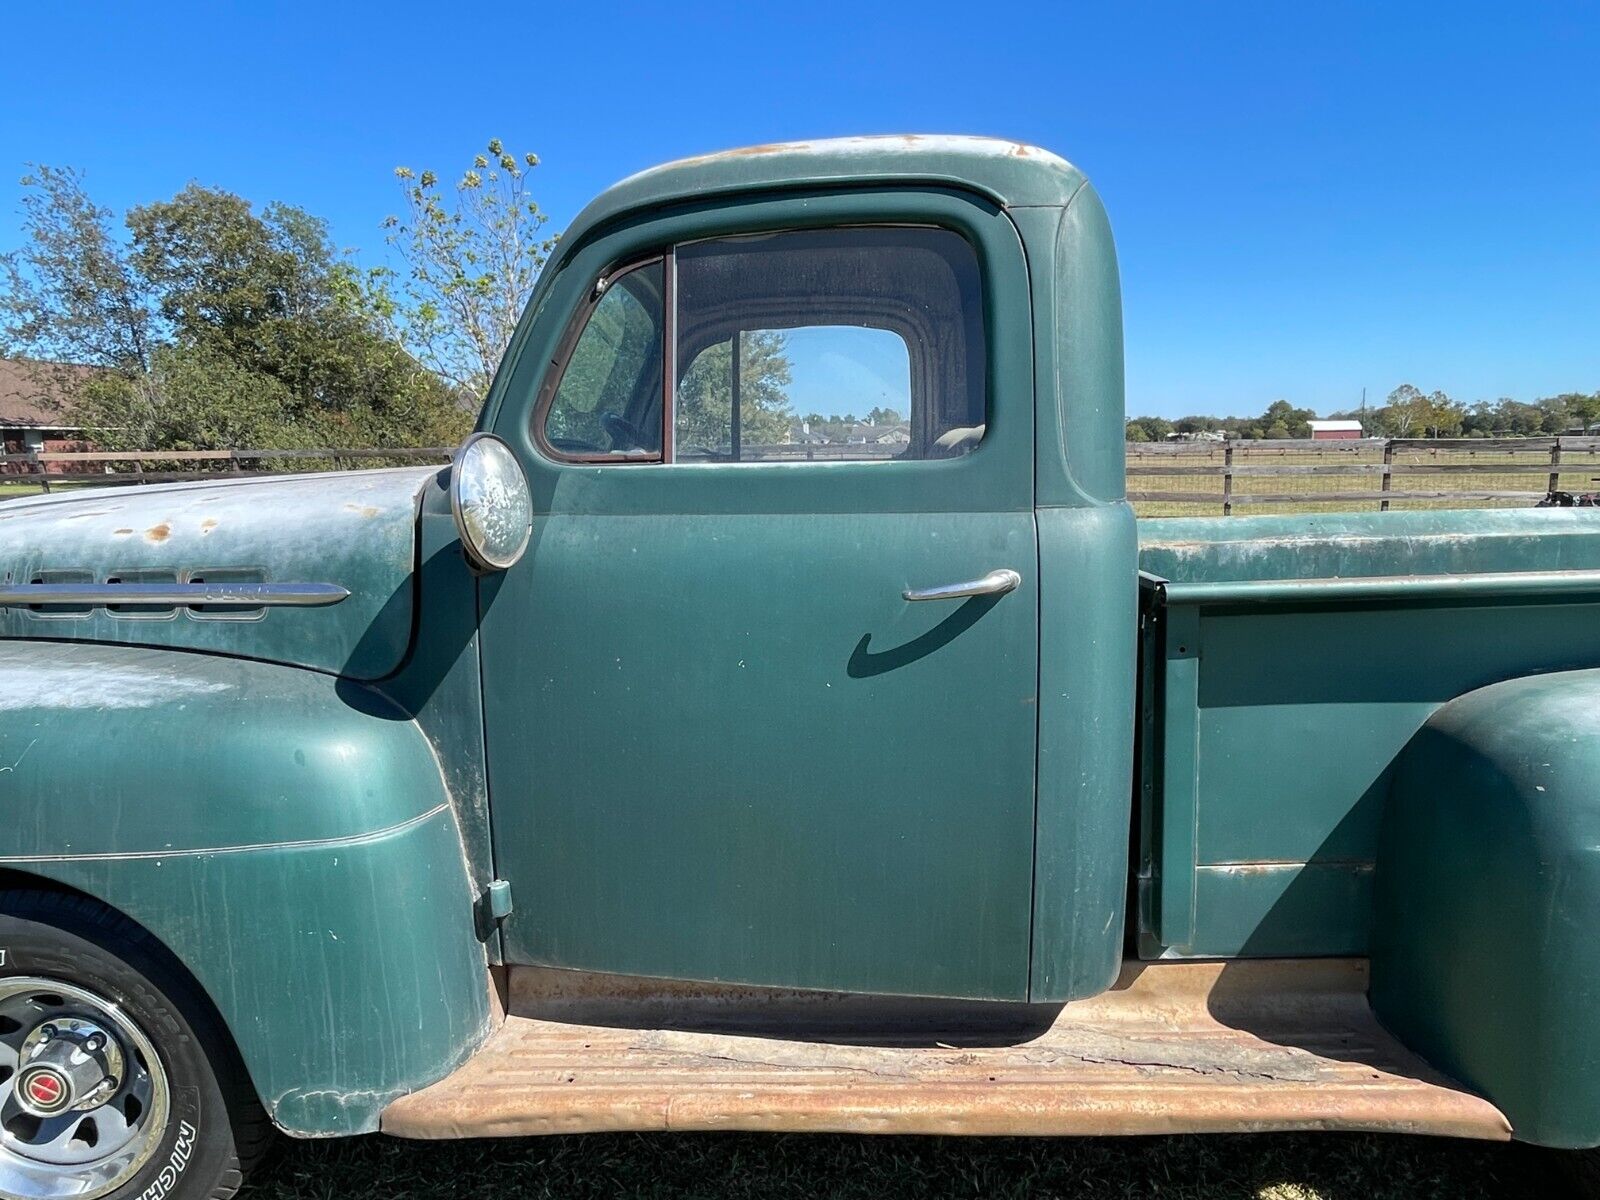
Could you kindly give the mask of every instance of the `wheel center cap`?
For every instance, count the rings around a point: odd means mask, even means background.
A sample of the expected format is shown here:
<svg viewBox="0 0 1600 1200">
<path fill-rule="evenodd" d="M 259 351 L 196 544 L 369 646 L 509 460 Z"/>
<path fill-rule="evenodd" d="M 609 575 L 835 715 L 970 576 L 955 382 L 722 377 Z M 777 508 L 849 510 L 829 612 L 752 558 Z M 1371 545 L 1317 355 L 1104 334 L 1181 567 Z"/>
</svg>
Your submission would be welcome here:
<svg viewBox="0 0 1600 1200">
<path fill-rule="evenodd" d="M 81 1016 L 62 1015 L 43 1022 L 23 1040 L 13 1094 L 18 1104 L 32 1115 L 42 1118 L 57 1116 L 69 1110 L 91 1110 L 108 1100 L 123 1083 L 124 1057 L 119 1043 L 100 1024 Z"/>
<path fill-rule="evenodd" d="M 43 1118 L 59 1115 L 74 1103 L 73 1087 L 66 1075 L 52 1067 L 40 1065 L 29 1068 L 19 1076 L 16 1092 L 20 1106 L 33 1115 Z"/>
</svg>

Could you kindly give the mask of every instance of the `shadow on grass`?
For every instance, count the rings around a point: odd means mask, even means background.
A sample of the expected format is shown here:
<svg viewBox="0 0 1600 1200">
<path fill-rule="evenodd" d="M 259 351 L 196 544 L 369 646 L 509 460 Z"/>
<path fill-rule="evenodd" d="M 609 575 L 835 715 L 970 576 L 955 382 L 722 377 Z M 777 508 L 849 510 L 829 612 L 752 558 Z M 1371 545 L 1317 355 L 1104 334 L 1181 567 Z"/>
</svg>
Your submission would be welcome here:
<svg viewBox="0 0 1600 1200">
<path fill-rule="evenodd" d="M 1560 1194 L 1535 1154 L 1516 1148 L 1421 1138 L 1339 1134 L 1048 1140 L 724 1134 L 600 1134 L 520 1140 L 416 1143 L 373 1137 L 332 1142 L 286 1143 L 255 1175 L 240 1200 L 303 1200 L 377 1196 L 392 1200 L 651 1198 L 719 1197 L 728 1200 L 921 1200 L 926 1197 L 1019 1198 L 1153 1196 L 1205 1200 L 1252 1196 L 1277 1200 L 1380 1200 L 1384 1198 L 1554 1197 Z"/>
</svg>

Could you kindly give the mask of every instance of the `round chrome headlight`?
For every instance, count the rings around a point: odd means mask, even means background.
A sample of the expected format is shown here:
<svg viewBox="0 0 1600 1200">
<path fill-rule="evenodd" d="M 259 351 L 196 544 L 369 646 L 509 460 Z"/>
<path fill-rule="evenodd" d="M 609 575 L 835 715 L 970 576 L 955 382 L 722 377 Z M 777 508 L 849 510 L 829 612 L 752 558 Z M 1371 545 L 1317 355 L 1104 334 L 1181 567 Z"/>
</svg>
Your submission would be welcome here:
<svg viewBox="0 0 1600 1200">
<path fill-rule="evenodd" d="M 504 570 L 517 563 L 529 543 L 532 525 L 532 503 L 527 479 L 516 457 L 504 441 L 488 433 L 474 433 L 459 448 L 452 467 L 450 487 L 452 510 L 459 537 L 471 563 L 484 570 Z"/>
</svg>

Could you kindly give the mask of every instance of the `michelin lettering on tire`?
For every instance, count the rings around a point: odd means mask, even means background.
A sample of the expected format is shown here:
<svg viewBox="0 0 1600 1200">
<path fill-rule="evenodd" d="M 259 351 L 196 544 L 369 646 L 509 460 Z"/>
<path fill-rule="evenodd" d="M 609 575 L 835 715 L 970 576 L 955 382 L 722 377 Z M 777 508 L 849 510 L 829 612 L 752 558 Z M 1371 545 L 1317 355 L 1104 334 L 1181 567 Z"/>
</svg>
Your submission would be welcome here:
<svg viewBox="0 0 1600 1200">
<path fill-rule="evenodd" d="M 191 1158 L 198 1134 L 187 1120 L 180 1120 L 175 1144 L 164 1167 L 156 1179 L 141 1192 L 138 1200 L 163 1200 L 172 1192 Z"/>
</svg>

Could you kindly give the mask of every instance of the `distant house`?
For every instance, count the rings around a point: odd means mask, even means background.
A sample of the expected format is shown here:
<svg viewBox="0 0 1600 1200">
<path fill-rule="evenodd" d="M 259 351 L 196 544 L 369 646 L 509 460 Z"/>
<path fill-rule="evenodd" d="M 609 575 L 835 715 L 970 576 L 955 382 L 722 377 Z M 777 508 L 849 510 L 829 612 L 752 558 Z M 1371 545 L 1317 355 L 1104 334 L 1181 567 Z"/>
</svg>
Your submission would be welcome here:
<svg viewBox="0 0 1600 1200">
<path fill-rule="evenodd" d="M 1311 420 L 1309 423 L 1312 440 L 1346 440 L 1359 439 L 1364 436 L 1361 423 L 1356 420 Z"/>
<path fill-rule="evenodd" d="M 809 420 L 803 420 L 797 425 L 791 426 L 789 434 L 789 443 L 812 446 L 828 444 L 829 438 L 823 433 L 812 429 Z"/>
<path fill-rule="evenodd" d="M 1175 431 L 1167 434 L 1165 440 L 1171 442 L 1195 442 L 1220 443 L 1226 441 L 1225 432 L 1212 430 L 1200 430 L 1198 431 Z"/>
<path fill-rule="evenodd" d="M 909 426 L 903 425 L 878 425 L 858 423 L 849 427 L 845 434 L 845 443 L 853 445 L 901 445 L 908 444 L 910 440 Z"/>
<path fill-rule="evenodd" d="M 24 454 L 34 451 L 68 451 L 87 448 L 82 438 L 83 429 L 68 413 L 73 391 L 96 373 L 95 368 L 71 365 L 0 359 L 0 434 L 6 455 Z M 27 473 L 27 464 L 5 463 L 4 473 Z M 67 464 L 51 463 L 48 468 L 51 474 L 63 472 Z"/>
</svg>

